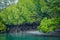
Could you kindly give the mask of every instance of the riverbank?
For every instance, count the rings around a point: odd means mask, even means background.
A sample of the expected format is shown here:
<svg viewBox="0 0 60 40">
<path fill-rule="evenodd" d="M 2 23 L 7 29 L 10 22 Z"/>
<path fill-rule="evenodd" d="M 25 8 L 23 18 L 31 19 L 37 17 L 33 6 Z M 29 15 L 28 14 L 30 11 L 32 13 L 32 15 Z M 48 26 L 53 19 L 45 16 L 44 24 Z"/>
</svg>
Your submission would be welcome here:
<svg viewBox="0 0 60 40">
<path fill-rule="evenodd" d="M 54 33 L 43 33 L 36 30 L 37 31 L 22 31 L 18 33 L 10 33 L 11 35 L 18 36 L 21 35 L 19 36 L 24 35 L 28 34 L 27 35 L 39 36 L 48 36 L 50 37 L 53 36 L 51 37 L 55 36 L 56 38 L 56 36 L 60 37 L 60 33 L 52 32 Z M 20 35 L 18 35 L 18 34 L 19 34 Z"/>
</svg>

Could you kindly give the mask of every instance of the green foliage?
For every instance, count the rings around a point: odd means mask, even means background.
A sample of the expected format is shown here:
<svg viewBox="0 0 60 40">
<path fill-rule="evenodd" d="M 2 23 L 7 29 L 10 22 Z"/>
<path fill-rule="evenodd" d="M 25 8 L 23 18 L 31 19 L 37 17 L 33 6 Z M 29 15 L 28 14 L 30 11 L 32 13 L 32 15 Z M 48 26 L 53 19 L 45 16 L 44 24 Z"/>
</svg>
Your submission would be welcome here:
<svg viewBox="0 0 60 40">
<path fill-rule="evenodd" d="M 39 6 L 39 0 L 34 1 L 36 0 L 18 0 L 18 3 L 14 5 L 13 4 L 0 11 L 0 17 L 2 18 L 2 22 L 0 20 L 1 24 L 3 21 L 4 23 L 10 25 L 11 24 L 15 25 L 19 25 L 23 23 L 32 23 L 38 21 L 42 20 L 41 19 L 40 17 L 42 17 L 40 14 L 40 6 L 39 8 L 40 4 Z"/>
<path fill-rule="evenodd" d="M 45 17 L 41 22 L 41 23 L 38 28 L 40 30 L 38 31 L 47 32 L 53 32 L 55 29 L 60 28 L 60 24 L 59 26 L 60 22 L 60 17 L 56 18 L 53 18 L 49 19 Z"/>
<path fill-rule="evenodd" d="M 24 23 L 28 22 L 26 23 L 32 23 L 36 21 L 39 21 L 40 19 L 38 16 L 38 12 L 36 12 L 40 10 L 36 9 L 39 7 L 37 6 L 38 4 L 39 3 L 33 0 L 19 0 L 17 4 L 16 5 L 12 5 L 8 7 L 0 12 L 0 16 L 5 23 L 8 24 L 14 24 L 15 25 Z"/>
<path fill-rule="evenodd" d="M 52 17 L 60 17 L 60 0 L 40 0 L 41 10 L 43 13 L 46 13 Z"/>
<path fill-rule="evenodd" d="M 60 22 L 60 0 L 40 0 L 41 10 L 42 13 L 45 13 L 49 15 L 50 17 L 51 18 L 47 17 L 49 18 L 43 18 L 43 20 L 41 22 L 40 26 L 38 27 L 39 31 L 48 32 L 52 32 L 56 29 L 60 28 L 60 24 L 59 26 Z"/>
<path fill-rule="evenodd" d="M 1 32 L 6 30 L 6 28 L 4 24 L 3 23 L 2 18 L 0 18 L 0 30 Z"/>
<path fill-rule="evenodd" d="M 41 23 L 39 27 L 37 28 L 40 30 L 44 32 L 50 32 L 58 28 L 60 28 L 59 26 L 60 18 L 60 0 L 18 0 L 18 3 L 14 5 L 12 5 L 0 11 L 0 17 L 2 18 L 2 22 L 1 22 L 0 20 L 1 24 L 0 25 L 2 24 L 3 25 L 5 24 L 1 23 L 4 22 L 4 23 L 10 25 L 8 24 L 19 25 L 23 23 L 31 23 L 39 21 L 41 21 Z M 43 18 L 45 17 L 49 17 L 47 18 Z M 49 19 L 50 16 L 51 19 Z M 47 16 L 47 15 L 48 15 L 49 16 Z M 42 19 L 43 19 L 43 20 L 42 21 Z M 57 28 L 57 26 L 58 26 L 58 27 Z M 3 28 L 4 28 L 4 27 L 3 26 Z M 2 31 L 2 28 L 1 29 Z"/>
<path fill-rule="evenodd" d="M 5 25 L 1 22 L 0 23 L 0 31 L 5 31 L 6 29 Z"/>
</svg>

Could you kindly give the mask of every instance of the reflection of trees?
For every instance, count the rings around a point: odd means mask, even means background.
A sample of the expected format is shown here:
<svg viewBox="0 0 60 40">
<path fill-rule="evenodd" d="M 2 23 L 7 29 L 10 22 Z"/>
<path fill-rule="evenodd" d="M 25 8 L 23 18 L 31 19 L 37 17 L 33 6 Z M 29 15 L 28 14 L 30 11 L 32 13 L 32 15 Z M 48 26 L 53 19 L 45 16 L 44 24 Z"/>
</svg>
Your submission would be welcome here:
<svg viewBox="0 0 60 40">
<path fill-rule="evenodd" d="M 0 40 L 6 40 L 6 34 L 0 34 Z"/>
</svg>

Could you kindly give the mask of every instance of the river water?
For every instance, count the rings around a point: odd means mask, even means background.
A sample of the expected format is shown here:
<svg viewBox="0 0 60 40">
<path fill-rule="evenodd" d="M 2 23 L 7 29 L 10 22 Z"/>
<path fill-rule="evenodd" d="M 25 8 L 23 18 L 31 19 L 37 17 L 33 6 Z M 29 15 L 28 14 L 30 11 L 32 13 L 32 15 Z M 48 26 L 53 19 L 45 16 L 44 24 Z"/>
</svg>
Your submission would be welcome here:
<svg viewBox="0 0 60 40">
<path fill-rule="evenodd" d="M 27 33 L 23 32 L 19 32 L 21 33 L 10 33 L 4 34 L 0 34 L 0 40 L 60 40 L 60 37 L 58 36 L 39 36 Z"/>
</svg>

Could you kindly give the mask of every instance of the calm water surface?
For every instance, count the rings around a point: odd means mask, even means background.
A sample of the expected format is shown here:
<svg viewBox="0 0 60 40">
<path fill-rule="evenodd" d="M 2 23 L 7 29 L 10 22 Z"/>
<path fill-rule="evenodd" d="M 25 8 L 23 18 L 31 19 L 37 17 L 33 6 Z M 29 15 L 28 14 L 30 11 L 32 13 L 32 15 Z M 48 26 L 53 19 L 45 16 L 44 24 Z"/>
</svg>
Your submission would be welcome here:
<svg viewBox="0 0 60 40">
<path fill-rule="evenodd" d="M 60 37 L 55 37 L 49 36 L 51 37 L 47 36 L 38 36 L 29 34 L 23 33 L 15 33 L 11 34 L 0 34 L 0 40 L 60 40 Z"/>
</svg>

